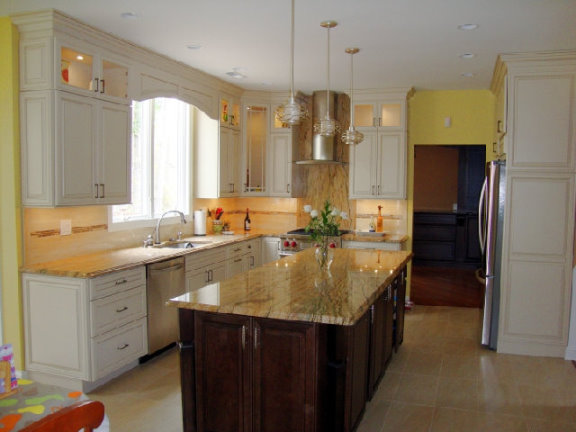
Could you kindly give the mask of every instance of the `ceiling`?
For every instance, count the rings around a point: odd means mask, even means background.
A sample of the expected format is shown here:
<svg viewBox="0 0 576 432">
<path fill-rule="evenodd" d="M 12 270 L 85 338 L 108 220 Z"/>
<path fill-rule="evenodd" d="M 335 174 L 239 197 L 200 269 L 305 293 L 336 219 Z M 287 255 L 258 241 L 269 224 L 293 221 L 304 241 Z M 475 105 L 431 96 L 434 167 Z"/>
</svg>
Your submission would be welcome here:
<svg viewBox="0 0 576 432">
<path fill-rule="evenodd" d="M 362 50 L 354 57 L 356 89 L 400 87 L 435 90 L 488 89 L 497 55 L 503 53 L 576 49 L 576 0 L 296 0 L 295 37 L 295 89 L 307 92 L 326 88 L 326 30 L 319 26 L 321 21 L 335 20 L 339 25 L 331 31 L 331 89 L 345 92 L 349 87 L 349 56 L 343 50 L 354 45 Z M 0 15 L 54 8 L 93 26 L 162 54 L 246 89 L 259 90 L 288 90 L 289 84 L 290 0 L 0 0 Z M 225 74 L 236 67 L 244 79 L 234 79 Z M 461 24 L 478 24 L 478 29 L 467 31 L 457 29 Z M 474 54 L 470 59 L 460 58 L 461 54 Z M 130 13 L 129 18 L 123 18 L 122 13 Z M 193 50 L 188 46 L 201 46 Z"/>
</svg>

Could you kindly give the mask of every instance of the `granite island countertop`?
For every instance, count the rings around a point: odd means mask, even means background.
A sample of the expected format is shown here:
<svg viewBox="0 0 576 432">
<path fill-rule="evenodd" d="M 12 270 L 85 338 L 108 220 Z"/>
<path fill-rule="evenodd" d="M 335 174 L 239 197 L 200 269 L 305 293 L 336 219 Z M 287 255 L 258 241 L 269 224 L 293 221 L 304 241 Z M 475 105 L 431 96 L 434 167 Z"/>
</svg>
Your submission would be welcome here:
<svg viewBox="0 0 576 432">
<path fill-rule="evenodd" d="M 201 247 L 189 249 L 160 248 L 152 247 L 145 248 L 141 246 L 103 251 L 45 262 L 30 264 L 25 264 L 20 267 L 20 273 L 26 273 L 43 274 L 53 276 L 83 278 L 92 278 L 117 271 L 130 269 L 140 265 L 144 265 L 194 253 L 200 252 L 243 241 L 268 236 L 277 237 L 282 234 L 259 230 L 253 230 L 248 233 L 241 232 L 237 234 L 229 235 L 190 236 L 183 239 L 183 241 L 198 242 L 210 242 Z M 364 239 L 363 241 L 398 242 L 406 241 L 407 236 L 397 235 L 387 235 L 373 239 L 372 237 L 358 236 L 348 234 L 343 236 L 343 240 L 354 240 L 358 237 Z"/>
<path fill-rule="evenodd" d="M 226 280 L 208 285 L 170 300 L 169 305 L 185 309 L 277 319 L 341 325 L 352 325 L 362 316 L 399 273 L 412 257 L 412 253 L 404 251 L 388 251 L 345 249 L 334 249 L 334 261 L 329 272 L 320 271 L 314 257 L 314 249 L 308 249 L 302 252 L 242 273 Z"/>
</svg>

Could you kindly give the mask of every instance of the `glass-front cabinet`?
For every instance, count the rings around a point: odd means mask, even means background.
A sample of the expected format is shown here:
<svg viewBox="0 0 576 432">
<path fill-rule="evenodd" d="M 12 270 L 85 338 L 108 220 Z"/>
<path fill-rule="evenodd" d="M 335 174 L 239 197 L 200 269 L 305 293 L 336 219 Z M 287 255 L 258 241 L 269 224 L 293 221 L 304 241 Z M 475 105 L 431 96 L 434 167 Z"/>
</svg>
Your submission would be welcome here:
<svg viewBox="0 0 576 432">
<path fill-rule="evenodd" d="M 243 190 L 243 194 L 248 195 L 266 195 L 266 170 L 269 112 L 269 105 L 265 104 L 249 104 L 244 106 L 244 140 L 243 151 L 244 155 Z"/>
<path fill-rule="evenodd" d="M 56 84 L 58 88 L 69 90 L 74 89 L 89 92 L 99 97 L 118 99 L 128 99 L 128 76 L 129 68 L 120 62 L 107 56 L 88 49 L 82 49 L 72 43 L 62 42 L 57 45 L 59 57 L 58 72 L 56 76 Z"/>
<path fill-rule="evenodd" d="M 241 128 L 240 127 L 240 104 L 230 97 L 225 96 L 220 99 L 220 125 L 237 129 Z"/>
<path fill-rule="evenodd" d="M 402 127 L 404 121 L 403 114 L 404 104 L 398 103 L 359 102 L 354 104 L 354 122 L 356 127 L 375 127 L 398 128 Z"/>
</svg>

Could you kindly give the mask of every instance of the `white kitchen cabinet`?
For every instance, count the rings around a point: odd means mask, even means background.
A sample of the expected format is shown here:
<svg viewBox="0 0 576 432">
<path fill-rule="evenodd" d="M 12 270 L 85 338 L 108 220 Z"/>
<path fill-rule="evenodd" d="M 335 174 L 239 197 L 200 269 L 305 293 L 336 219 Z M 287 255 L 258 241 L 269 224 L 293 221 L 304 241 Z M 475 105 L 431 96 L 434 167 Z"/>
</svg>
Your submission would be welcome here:
<svg viewBox="0 0 576 432">
<path fill-rule="evenodd" d="M 268 163 L 267 159 L 268 155 L 269 131 L 268 127 L 269 119 L 269 105 L 260 103 L 243 104 L 243 147 L 242 196 L 264 196 L 268 195 L 268 182 L 269 176 L 273 171 L 267 169 Z"/>
<path fill-rule="evenodd" d="M 263 237 L 261 247 L 262 245 L 262 265 L 279 259 L 280 258 L 279 254 L 280 248 L 280 238 L 276 237 Z"/>
<path fill-rule="evenodd" d="M 227 251 L 225 246 L 207 251 L 191 253 L 185 257 L 185 269 L 186 291 L 195 291 L 208 284 L 217 282 L 223 280 L 227 277 L 226 270 Z"/>
<path fill-rule="evenodd" d="M 128 95 L 129 65 L 123 61 L 121 56 L 93 45 L 86 41 L 63 35 L 41 35 L 37 37 L 33 33 L 24 35 L 20 44 L 20 91 L 59 89 L 83 95 L 118 102 L 128 102 Z"/>
<path fill-rule="evenodd" d="M 128 105 L 112 103 L 65 92 L 53 91 L 21 92 L 21 132 L 22 196 L 24 205 L 39 206 L 57 206 L 103 204 L 121 204 L 130 202 L 131 193 L 130 154 L 131 109 Z"/>
<path fill-rule="evenodd" d="M 364 141 L 357 145 L 350 148 L 350 166 L 349 187 L 351 199 L 366 198 L 395 199 L 406 199 L 406 147 L 404 133 L 392 132 L 364 131 Z"/>
<path fill-rule="evenodd" d="M 123 368 L 135 366 L 139 357 L 147 354 L 146 307 L 146 281 L 145 268 L 141 266 L 133 269 L 116 272 L 92 279 L 86 279 L 35 274 L 22 274 L 26 359 L 26 370 L 40 375 L 46 380 L 66 380 L 70 387 L 85 390 L 93 388 L 96 383 L 100 384 L 113 377 L 115 372 Z"/>
<path fill-rule="evenodd" d="M 389 129 L 401 129 L 405 128 L 405 101 L 401 100 L 384 102 L 376 100 L 357 98 L 353 105 L 354 111 L 354 124 L 356 128 L 375 127 Z"/>
<path fill-rule="evenodd" d="M 241 150 L 240 135 L 239 131 L 233 129 L 221 127 L 220 132 L 220 180 L 219 197 L 233 197 L 238 196 L 240 189 L 239 170 L 241 158 Z"/>
<path fill-rule="evenodd" d="M 507 170 L 506 181 L 506 203 L 504 219 L 500 293 L 500 310 L 497 351 L 504 353 L 564 357 L 567 351 L 572 290 L 575 199 L 576 145 L 576 107 L 574 103 L 574 90 L 576 86 L 576 70 L 574 53 L 548 53 L 528 55 L 503 55 L 498 59 L 493 84 L 505 92 L 506 121 L 504 143 Z"/>
<path fill-rule="evenodd" d="M 269 181 L 269 196 L 284 197 L 291 197 L 292 177 L 292 136 L 291 132 L 276 132 L 271 135 L 270 142 L 269 173 L 268 177 Z"/>
</svg>

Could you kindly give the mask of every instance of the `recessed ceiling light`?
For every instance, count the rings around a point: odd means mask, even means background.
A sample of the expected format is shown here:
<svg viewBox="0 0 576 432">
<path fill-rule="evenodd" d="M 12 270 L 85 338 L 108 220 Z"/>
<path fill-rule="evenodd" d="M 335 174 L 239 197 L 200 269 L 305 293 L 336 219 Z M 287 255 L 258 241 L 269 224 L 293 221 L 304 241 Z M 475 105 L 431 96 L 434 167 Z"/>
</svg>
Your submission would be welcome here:
<svg viewBox="0 0 576 432">
<path fill-rule="evenodd" d="M 467 73 L 462 73 L 461 76 L 463 77 L 470 78 L 475 76 L 477 74 L 470 72 L 465 72 Z"/>
<path fill-rule="evenodd" d="M 79 62 L 80 61 L 84 60 L 84 57 L 81 55 L 77 55 L 76 58 Z"/>
<path fill-rule="evenodd" d="M 460 58 L 465 59 L 471 59 L 475 57 L 476 55 L 472 53 L 466 53 L 459 55 Z"/>
<path fill-rule="evenodd" d="M 478 28 L 480 26 L 477 24 L 463 24 L 458 26 L 458 29 L 463 30 L 474 30 Z"/>
<path fill-rule="evenodd" d="M 236 79 L 243 79 L 247 77 L 239 71 L 240 68 L 235 67 L 231 69 L 233 70 L 232 71 L 226 72 L 226 75 Z"/>
<path fill-rule="evenodd" d="M 203 47 L 199 44 L 190 44 L 186 46 L 187 49 L 192 50 L 197 50 Z"/>
<path fill-rule="evenodd" d="M 137 13 L 131 12 L 125 12 L 120 14 L 123 19 L 131 20 L 134 20 L 139 18 L 139 16 Z"/>
</svg>

